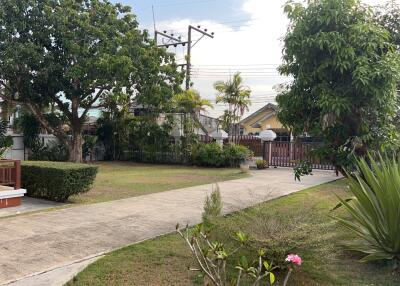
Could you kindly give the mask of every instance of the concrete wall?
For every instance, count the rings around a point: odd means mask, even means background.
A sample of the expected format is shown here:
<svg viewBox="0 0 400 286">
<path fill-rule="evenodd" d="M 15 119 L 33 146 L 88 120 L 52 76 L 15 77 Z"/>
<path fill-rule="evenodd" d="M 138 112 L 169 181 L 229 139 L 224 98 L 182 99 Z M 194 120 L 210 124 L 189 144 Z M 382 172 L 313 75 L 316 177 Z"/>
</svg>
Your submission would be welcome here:
<svg viewBox="0 0 400 286">
<path fill-rule="evenodd" d="M 26 160 L 26 159 L 28 155 L 24 147 L 23 141 L 23 137 L 22 135 L 14 134 L 12 135 L 11 135 L 13 139 L 13 146 L 6 152 L 4 157 L 7 159 Z"/>
<path fill-rule="evenodd" d="M 29 158 L 29 154 L 28 149 L 24 148 L 23 139 L 23 135 L 19 134 L 15 134 L 11 133 L 13 134 L 9 134 L 13 139 L 13 146 L 5 154 L 4 159 L 26 160 L 30 159 Z M 84 160 L 88 161 L 91 159 L 95 161 L 100 161 L 104 160 L 105 153 L 105 149 L 103 145 L 99 143 L 95 146 L 94 151 L 91 158 L 89 156 Z M 44 144 L 50 144 L 57 143 L 58 139 L 53 135 L 46 134 L 42 134 L 38 136 Z"/>
<path fill-rule="evenodd" d="M 6 152 L 4 157 L 7 159 L 26 160 L 28 160 L 28 150 L 24 147 L 23 140 L 23 135 L 19 134 L 17 134 L 11 133 L 13 134 L 9 134 L 13 139 L 13 146 Z M 47 144 L 59 141 L 58 140 L 54 135 L 42 134 L 38 136 L 42 142 L 46 144 Z"/>
</svg>

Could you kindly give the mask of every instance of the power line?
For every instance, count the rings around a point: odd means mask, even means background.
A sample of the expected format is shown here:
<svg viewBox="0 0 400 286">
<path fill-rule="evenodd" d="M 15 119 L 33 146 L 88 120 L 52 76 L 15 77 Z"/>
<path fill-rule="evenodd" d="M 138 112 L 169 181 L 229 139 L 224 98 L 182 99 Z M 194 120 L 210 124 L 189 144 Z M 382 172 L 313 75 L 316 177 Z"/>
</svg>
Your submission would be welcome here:
<svg viewBox="0 0 400 286">
<path fill-rule="evenodd" d="M 252 22 L 264 19 L 262 18 L 249 18 L 247 19 L 235 20 L 223 21 L 208 20 L 213 22 L 215 21 L 215 24 L 221 24 L 240 23 L 244 23 L 248 22 L 250 24 L 236 25 L 222 25 L 225 27 L 215 29 L 214 32 L 218 31 L 231 31 L 227 28 L 235 28 L 250 27 L 254 26 L 254 23 L 250 23 Z M 178 31 L 184 32 L 186 27 L 187 26 L 175 26 L 172 30 L 176 31 L 174 32 L 180 32 Z M 230 32 L 238 32 L 236 31 L 232 31 Z"/>
<path fill-rule="evenodd" d="M 194 71 L 190 73 L 193 75 L 213 75 L 218 74 L 227 75 L 231 75 L 237 72 L 231 71 Z M 242 75 L 256 74 L 275 75 L 280 75 L 278 72 L 274 71 L 243 71 L 239 73 Z"/>
<path fill-rule="evenodd" d="M 166 3 L 154 5 L 156 7 L 176 6 L 183 5 L 192 5 L 214 2 L 218 1 L 216 0 L 200 0 L 196 1 L 186 1 L 170 3 Z"/>
<path fill-rule="evenodd" d="M 249 75 L 245 77 L 248 79 L 255 79 L 259 78 L 264 79 L 287 79 L 287 77 L 281 76 L 276 76 L 258 75 L 260 76 L 253 75 Z M 193 76 L 194 78 L 199 79 L 212 79 L 216 77 L 216 76 L 220 77 L 224 77 L 225 78 L 230 76 L 228 75 L 211 75 L 207 76 Z"/>
<path fill-rule="evenodd" d="M 233 69 L 241 68 L 239 69 L 242 70 L 251 70 L 249 71 L 256 70 L 275 71 L 276 71 L 277 68 L 273 67 L 240 67 L 230 68 L 214 67 L 216 68 L 210 67 L 202 67 L 200 68 L 194 68 L 195 70 L 204 71 L 230 71 Z"/>
<path fill-rule="evenodd" d="M 230 66 L 234 67 L 239 66 L 271 66 L 271 65 L 275 66 L 279 66 L 281 64 L 279 63 L 256 63 L 252 64 L 199 64 L 194 66 L 208 67 L 212 67 L 217 66 L 215 67 L 226 66 Z"/>
</svg>

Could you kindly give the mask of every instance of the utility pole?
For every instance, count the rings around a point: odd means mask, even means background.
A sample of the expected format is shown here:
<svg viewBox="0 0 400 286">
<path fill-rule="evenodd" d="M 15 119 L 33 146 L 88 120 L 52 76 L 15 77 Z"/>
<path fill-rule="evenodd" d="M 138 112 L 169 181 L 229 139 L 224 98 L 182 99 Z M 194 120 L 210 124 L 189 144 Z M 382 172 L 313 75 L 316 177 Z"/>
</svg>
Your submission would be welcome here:
<svg viewBox="0 0 400 286">
<path fill-rule="evenodd" d="M 154 39 L 158 47 L 163 47 L 167 48 L 171 46 L 177 47 L 179 45 L 183 46 L 187 45 L 186 63 L 179 66 L 186 66 L 186 76 L 185 89 L 188 90 L 190 89 L 191 62 L 191 52 L 193 47 L 205 36 L 212 38 L 214 38 L 214 32 L 210 33 L 207 32 L 207 29 L 201 30 L 201 26 L 199 25 L 195 27 L 189 24 L 188 29 L 187 41 L 182 41 L 180 36 L 176 37 L 174 34 L 167 34 L 167 30 L 162 32 L 155 30 Z M 198 123 L 205 134 L 208 134 L 208 131 L 206 129 L 201 123 L 198 117 L 195 113 L 191 113 L 191 117 Z M 192 32 L 195 31 L 202 34 L 202 35 L 197 41 L 192 44 Z M 167 43 L 162 42 L 162 44 L 158 44 L 158 36 L 168 39 Z M 184 114 L 185 119 L 186 121 L 186 114 Z"/>
<path fill-rule="evenodd" d="M 187 48 L 186 63 L 186 85 L 185 83 L 186 90 L 189 90 L 190 88 L 190 82 L 191 64 L 191 50 L 192 46 L 191 41 L 192 43 L 191 36 L 191 25 L 189 25 L 188 28 L 188 41 L 189 43 Z"/>
<path fill-rule="evenodd" d="M 186 90 L 190 90 L 190 84 L 191 64 L 191 49 L 205 36 L 207 36 L 211 38 L 214 38 L 214 32 L 210 33 L 207 32 L 207 29 L 201 30 L 201 26 L 200 25 L 196 27 L 189 25 L 188 28 L 188 41 L 189 43 L 187 49 L 187 57 L 186 62 L 187 60 L 186 69 Z M 202 34 L 201 38 L 199 38 L 192 46 L 192 32 L 193 30 L 198 32 Z"/>
<path fill-rule="evenodd" d="M 188 90 L 190 89 L 190 85 L 191 63 L 191 52 L 193 47 L 205 36 L 212 38 L 214 38 L 214 32 L 210 33 L 207 32 L 207 29 L 201 30 L 201 26 L 199 25 L 195 27 L 189 24 L 188 29 L 187 41 L 182 41 L 180 36 L 177 37 L 173 34 L 167 34 L 167 30 L 162 32 L 155 30 L 154 36 L 154 40 L 158 47 L 163 47 L 167 48 L 171 46 L 177 47 L 178 45 L 187 46 L 186 64 L 180 66 L 186 66 L 186 78 L 185 89 Z M 197 41 L 192 44 L 192 32 L 195 31 L 202 34 L 202 35 Z M 167 43 L 158 44 L 159 35 L 160 36 L 169 40 Z"/>
</svg>

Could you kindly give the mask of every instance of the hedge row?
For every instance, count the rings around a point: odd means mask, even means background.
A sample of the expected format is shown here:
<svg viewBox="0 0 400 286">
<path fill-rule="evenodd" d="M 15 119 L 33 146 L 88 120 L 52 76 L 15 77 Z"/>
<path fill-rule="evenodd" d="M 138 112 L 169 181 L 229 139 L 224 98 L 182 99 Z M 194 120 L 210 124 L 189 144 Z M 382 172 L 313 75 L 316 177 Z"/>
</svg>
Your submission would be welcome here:
<svg viewBox="0 0 400 286">
<path fill-rule="evenodd" d="M 71 195 L 82 193 L 89 191 L 94 181 L 98 170 L 97 166 L 82 164 L 78 164 L 62 162 L 36 161 L 24 161 L 22 164 L 22 184 L 25 189 L 27 189 L 27 194 L 32 197 L 42 198 L 62 202 L 66 201 Z"/>
<path fill-rule="evenodd" d="M 194 146 L 192 150 L 192 163 L 199 166 L 216 167 L 238 167 L 242 163 L 249 158 L 253 156 L 253 152 L 244 146 L 233 144 L 227 144 L 222 147 L 218 144 L 214 142 L 215 143 L 206 143 L 208 144 L 201 143 Z"/>
</svg>

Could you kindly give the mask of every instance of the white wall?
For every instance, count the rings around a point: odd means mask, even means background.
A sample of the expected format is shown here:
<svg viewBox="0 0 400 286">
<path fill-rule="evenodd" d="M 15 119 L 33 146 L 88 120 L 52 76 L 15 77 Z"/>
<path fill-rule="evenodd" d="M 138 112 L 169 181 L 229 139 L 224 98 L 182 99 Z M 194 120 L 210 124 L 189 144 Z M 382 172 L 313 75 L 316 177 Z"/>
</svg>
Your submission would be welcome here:
<svg viewBox="0 0 400 286">
<path fill-rule="evenodd" d="M 24 147 L 23 141 L 23 137 L 22 135 L 14 134 L 12 135 L 11 135 L 13 139 L 13 146 L 6 152 L 4 157 L 7 159 L 11 159 L 24 160 L 27 158 L 27 154 Z"/>
<path fill-rule="evenodd" d="M 13 139 L 13 145 L 5 154 L 4 158 L 8 159 L 23 160 L 28 160 L 28 150 L 24 148 L 23 139 L 23 135 L 19 134 L 17 134 L 11 133 L 13 134 L 9 134 Z M 53 135 L 44 134 L 40 134 L 39 137 L 41 141 L 42 139 L 45 144 L 47 144 L 53 142 L 57 142 L 58 139 Z"/>
</svg>

